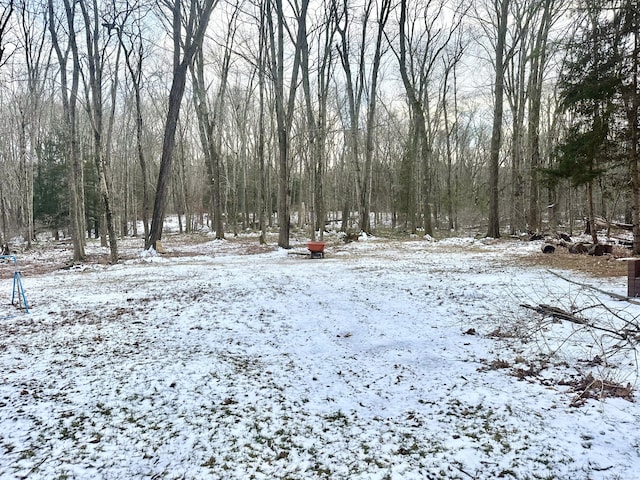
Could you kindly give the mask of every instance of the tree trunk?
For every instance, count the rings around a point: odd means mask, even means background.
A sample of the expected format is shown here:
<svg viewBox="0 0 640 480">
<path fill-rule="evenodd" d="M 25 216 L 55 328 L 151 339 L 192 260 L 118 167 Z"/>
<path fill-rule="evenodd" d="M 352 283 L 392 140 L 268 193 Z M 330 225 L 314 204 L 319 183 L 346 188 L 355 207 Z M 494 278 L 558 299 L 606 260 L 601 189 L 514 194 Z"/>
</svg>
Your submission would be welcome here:
<svg viewBox="0 0 640 480">
<path fill-rule="evenodd" d="M 118 26 L 117 31 L 119 43 L 123 50 L 125 62 L 133 90 L 135 105 L 135 126 L 136 148 L 138 163 L 140 167 L 142 191 L 142 220 L 143 224 L 145 241 L 149 236 L 150 228 L 149 223 L 149 219 L 151 212 L 151 203 L 149 189 L 149 175 L 143 142 L 143 120 L 141 90 L 142 86 L 143 48 L 141 25 L 137 22 L 137 32 L 130 34 L 130 37 L 135 38 L 135 43 L 132 39 L 130 49 L 125 42 L 124 35 L 125 23 L 132 11 L 128 11 L 121 25 Z M 134 223 L 134 234 L 137 230 L 137 217 L 133 219 Z M 134 48 L 137 50 L 134 58 Z"/>
<path fill-rule="evenodd" d="M 269 27 L 269 37 L 271 49 L 271 73 L 274 85 L 278 147 L 278 212 L 279 228 L 278 245 L 283 248 L 289 248 L 290 228 L 290 192 L 289 137 L 297 87 L 302 45 L 306 34 L 306 18 L 309 0 L 303 0 L 295 14 L 298 25 L 295 39 L 294 52 L 294 59 L 291 74 L 291 80 L 287 100 L 285 104 L 284 71 L 284 43 L 285 17 L 282 0 L 274 0 L 277 25 L 277 29 L 274 29 L 272 14 L 273 5 L 269 3 L 270 11 L 266 14 Z"/>
<path fill-rule="evenodd" d="M 523 138 L 525 134 L 524 124 L 526 99 L 527 92 L 525 78 L 527 66 L 528 54 L 527 49 L 523 47 L 515 58 L 518 60 L 511 63 L 513 72 L 510 78 L 511 87 L 508 96 L 511 107 L 512 115 L 511 168 L 511 191 L 510 214 L 510 232 L 512 236 L 525 230 L 525 210 L 524 203 L 525 185 L 523 173 L 524 143 Z M 526 31 L 521 34 L 526 38 Z M 528 22 L 521 22 L 527 25 Z"/>
<path fill-rule="evenodd" d="M 70 192 L 70 223 L 73 247 L 73 260 L 77 262 L 85 259 L 85 220 L 84 197 L 84 180 L 77 128 L 77 106 L 80 72 L 80 65 L 74 21 L 75 11 L 75 3 L 71 4 L 69 0 L 64 0 L 68 39 L 68 47 L 63 51 L 60 44 L 54 20 L 49 20 L 49 31 L 51 35 L 53 47 L 56 52 L 60 69 L 61 94 L 65 129 L 68 136 L 65 140 L 67 147 L 65 154 L 70 176 L 69 182 Z M 72 72 L 71 85 L 68 84 L 67 67 L 70 52 L 72 59 Z M 53 0 L 48 0 L 49 19 L 54 19 Z"/>
<path fill-rule="evenodd" d="M 384 29 L 390 13 L 391 7 L 391 0 L 382 0 L 377 22 L 378 27 L 370 81 L 369 99 L 368 106 L 366 126 L 365 157 L 363 169 L 362 181 L 360 189 L 360 223 L 362 231 L 370 234 L 371 228 L 370 222 L 372 179 L 372 172 L 374 148 L 376 112 L 379 75 L 379 71 L 382 55 L 382 41 L 384 37 Z"/>
<path fill-rule="evenodd" d="M 222 203 L 221 199 L 222 181 L 220 162 L 220 126 L 216 124 L 221 121 L 224 98 L 226 92 L 231 52 L 231 43 L 226 43 L 219 89 L 212 111 L 209 109 L 206 92 L 204 72 L 204 57 L 201 51 L 196 56 L 192 70 L 194 93 L 201 142 L 208 171 L 210 175 L 211 201 L 213 222 L 212 227 L 216 234 L 215 239 L 224 239 L 224 227 Z M 233 35 L 229 35 L 228 40 L 233 39 Z"/>
<path fill-rule="evenodd" d="M 499 171 L 502 127 L 504 86 L 504 54 L 506 38 L 509 6 L 509 0 L 501 0 L 498 5 L 500 9 L 497 24 L 497 38 L 495 56 L 494 108 L 489 165 L 489 196 L 488 237 L 500 238 L 499 209 Z"/>
<path fill-rule="evenodd" d="M 260 16 L 263 20 L 260 24 L 258 60 L 258 82 L 259 96 L 258 129 L 257 154 L 259 176 L 257 187 L 257 204 L 259 227 L 260 232 L 259 241 L 262 245 L 267 243 L 266 237 L 267 219 L 266 211 L 268 206 L 267 197 L 265 146 L 265 137 L 264 133 L 265 125 L 265 70 L 268 63 L 266 56 L 267 40 L 267 29 L 264 21 L 265 13 L 264 1 L 260 6 Z"/>
<path fill-rule="evenodd" d="M 155 248 L 157 241 L 161 239 L 167 199 L 167 193 L 171 172 L 173 153 L 175 146 L 175 134 L 183 96 L 185 90 L 187 73 L 194 56 L 201 47 L 211 13 L 218 0 L 206 0 L 198 9 L 192 1 L 189 17 L 185 22 L 188 27 L 185 33 L 186 42 L 182 43 L 182 16 L 180 0 L 176 0 L 171 11 L 172 19 L 174 50 L 174 63 L 173 78 L 169 96 L 169 102 L 163 137 L 162 152 L 159 171 L 150 232 L 145 244 L 146 249 Z"/>
<path fill-rule="evenodd" d="M 528 143 L 531 157 L 530 168 L 530 184 L 528 224 L 531 231 L 540 231 L 541 225 L 539 199 L 539 188 L 538 171 L 542 164 L 540 156 L 540 119 L 542 92 L 542 86 L 546 61 L 546 49 L 549 30 L 551 25 L 552 15 L 551 9 L 553 5 L 553 0 L 545 0 L 540 24 L 536 36 L 532 58 L 529 86 L 529 134 Z"/>
<path fill-rule="evenodd" d="M 341 184 L 342 192 L 342 224 L 341 231 L 346 232 L 349 227 L 349 222 L 351 206 L 351 190 L 350 185 L 355 185 L 355 196 L 359 205 L 361 197 L 361 179 L 359 133 L 360 112 L 359 108 L 364 88 L 364 82 L 365 60 L 364 55 L 365 51 L 364 42 L 366 35 L 366 27 L 372 3 L 367 4 L 363 21 L 362 44 L 359 56 L 359 66 L 357 80 L 354 81 L 350 53 L 351 49 L 348 32 L 350 25 L 349 11 L 347 0 L 343 0 L 343 9 L 339 20 L 344 21 L 344 27 L 336 26 L 341 38 L 338 50 L 345 76 L 346 88 L 346 94 L 348 105 L 348 123 L 343 119 L 346 150 L 343 160 L 348 159 L 350 162 L 342 161 L 343 171 L 343 176 Z M 351 173 L 348 163 L 353 165 L 355 172 Z M 355 182 L 352 182 L 353 178 L 355 175 Z"/>
<path fill-rule="evenodd" d="M 87 102 L 93 135 L 94 147 L 94 157 L 102 206 L 109 242 L 111 263 L 118 263 L 117 237 L 115 229 L 112 210 L 111 189 L 110 185 L 111 181 L 107 163 L 104 156 L 103 124 L 104 116 L 103 112 L 102 81 L 104 52 L 100 51 L 99 40 L 100 19 L 96 0 L 92 0 L 92 17 L 87 9 L 86 0 L 80 0 L 79 3 L 84 20 L 87 52 L 87 59 L 89 74 L 89 82 L 87 94 Z"/>
<path fill-rule="evenodd" d="M 631 152 L 629 161 L 631 174 L 631 186 L 633 237 L 633 251 L 634 255 L 640 255 L 640 188 L 639 155 L 638 144 L 639 140 L 638 129 L 638 113 L 640 109 L 640 93 L 638 89 L 639 59 L 640 53 L 640 32 L 635 28 L 633 35 L 633 49 L 632 68 L 631 99 L 628 111 L 628 120 L 630 135 Z"/>
</svg>

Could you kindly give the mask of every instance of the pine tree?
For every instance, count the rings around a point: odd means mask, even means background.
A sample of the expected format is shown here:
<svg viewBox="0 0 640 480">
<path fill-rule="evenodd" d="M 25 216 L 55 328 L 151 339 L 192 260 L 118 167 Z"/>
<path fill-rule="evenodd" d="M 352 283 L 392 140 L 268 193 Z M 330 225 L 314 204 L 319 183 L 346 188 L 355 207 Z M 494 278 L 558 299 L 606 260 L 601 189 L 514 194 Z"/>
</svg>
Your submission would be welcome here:
<svg viewBox="0 0 640 480">
<path fill-rule="evenodd" d="M 568 55 L 559 83 L 562 102 L 562 106 L 570 118 L 565 141 L 557 147 L 557 167 L 546 171 L 553 177 L 570 179 L 575 187 L 586 186 L 589 206 L 589 223 L 593 227 L 595 214 L 593 195 L 594 182 L 606 172 L 608 166 L 615 155 L 615 145 L 612 141 L 612 132 L 617 107 L 616 98 L 621 85 L 618 73 L 620 60 L 616 48 L 616 36 L 612 29 L 607 1 L 591 0 L 584 5 L 583 20 L 576 35 L 568 45 Z M 591 228 L 592 240 L 597 243 L 596 229 Z"/>
<path fill-rule="evenodd" d="M 69 229 L 69 190 L 67 184 L 68 173 L 64 157 L 64 147 L 59 139 L 53 135 L 46 139 L 38 149 L 38 156 L 40 160 L 37 165 L 34 180 L 34 220 L 40 225 L 52 230 L 56 238 L 60 229 Z"/>
</svg>

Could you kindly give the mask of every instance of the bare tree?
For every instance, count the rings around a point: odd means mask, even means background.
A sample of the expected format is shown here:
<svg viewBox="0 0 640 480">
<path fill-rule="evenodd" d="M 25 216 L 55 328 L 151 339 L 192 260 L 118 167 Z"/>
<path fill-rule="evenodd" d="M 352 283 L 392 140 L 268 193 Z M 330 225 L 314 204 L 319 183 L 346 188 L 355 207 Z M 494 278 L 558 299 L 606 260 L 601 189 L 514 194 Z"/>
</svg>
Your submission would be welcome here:
<svg viewBox="0 0 640 480">
<path fill-rule="evenodd" d="M 259 222 L 260 235 L 259 240 L 261 244 L 266 244 L 266 236 L 265 231 L 267 227 L 267 183 L 266 179 L 267 173 L 267 169 L 265 157 L 265 105 L 266 87 L 265 74 L 267 70 L 268 60 L 268 33 L 267 24 L 265 19 L 266 13 L 266 6 L 265 2 L 260 2 L 259 12 L 260 18 L 259 26 L 258 47 L 257 66 L 259 98 L 258 113 L 258 125 L 256 153 L 258 164 L 258 171 L 259 175 L 257 193 L 257 206 Z"/>
<path fill-rule="evenodd" d="M 511 148 L 510 203 L 509 213 L 510 217 L 510 233 L 514 235 L 525 230 L 526 226 L 525 201 L 525 177 L 524 173 L 526 150 L 526 135 L 525 120 L 527 103 L 526 99 L 528 94 L 526 78 L 531 59 L 530 30 L 533 10 L 527 2 L 520 2 L 515 4 L 514 21 L 515 37 L 521 38 L 521 43 L 516 51 L 511 55 L 506 55 L 504 79 L 505 89 L 505 94 L 511 110 Z"/>
<path fill-rule="evenodd" d="M 426 234 L 433 234 L 431 204 L 431 190 L 433 171 L 432 165 L 433 135 L 430 127 L 433 122 L 430 117 L 433 108 L 428 86 L 434 83 L 435 70 L 439 62 L 444 61 L 447 73 L 460 59 L 462 47 L 459 34 L 466 9 L 457 10 L 448 27 L 443 22 L 445 3 L 428 1 L 426 8 L 418 7 L 423 14 L 422 18 L 410 17 L 408 0 L 402 0 L 400 6 L 398 59 L 400 73 L 411 111 L 411 126 L 407 161 L 412 165 L 418 160 L 422 167 L 424 228 Z M 457 43 L 449 59 L 443 56 L 455 39 Z M 424 22 L 421 29 L 417 28 L 420 21 Z M 447 86 L 445 82 L 443 97 L 445 97 Z M 414 229 L 417 222 L 412 219 Z M 406 188 L 416 188 L 411 185 Z"/>
<path fill-rule="evenodd" d="M 145 15 L 143 7 L 139 2 L 135 3 L 120 11 L 114 1 L 112 8 L 113 18 L 103 24 L 106 28 L 116 30 L 119 44 L 124 54 L 125 63 L 133 91 L 135 107 L 135 132 L 137 156 L 141 174 L 142 196 L 142 219 L 144 231 L 144 239 L 148 238 L 150 230 L 149 222 L 151 213 L 151 202 L 149 188 L 149 171 L 147 158 L 143 144 L 143 136 L 144 132 L 142 95 L 143 81 L 143 61 L 145 57 L 145 45 L 143 39 L 143 34 L 142 20 Z"/>
<path fill-rule="evenodd" d="M 9 56 L 6 47 L 7 27 L 8 29 L 9 22 L 14 11 L 15 4 L 14 0 L 9 0 L 6 4 L 1 5 L 0 18 L 0 66 L 4 65 L 7 61 Z"/>
<path fill-rule="evenodd" d="M 529 78 L 529 92 L 528 96 L 529 104 L 528 137 L 528 145 L 530 153 L 530 173 L 529 177 L 530 187 L 528 225 L 530 230 L 537 231 L 541 229 L 539 190 L 539 177 L 538 172 L 542 165 L 540 149 L 540 125 L 543 82 L 549 56 L 548 48 L 550 28 L 557 19 L 558 8 L 556 0 L 545 0 L 539 8 L 539 21 L 531 54 L 531 70 Z"/>
<path fill-rule="evenodd" d="M 161 239 L 167 198 L 167 193 L 171 172 L 171 167 L 175 142 L 175 134 L 182 101 L 186 85 L 186 79 L 189 67 L 196 53 L 201 49 L 211 13 L 219 0 L 193 0 L 185 17 L 183 13 L 181 0 L 165 0 L 160 3 L 168 10 L 168 16 L 171 23 L 171 31 L 173 42 L 173 78 L 169 96 L 169 102 L 165 125 L 161 158 L 155 197 L 151 228 L 145 243 L 145 248 L 155 248 L 157 241 Z"/>
<path fill-rule="evenodd" d="M 195 106 L 198 123 L 198 130 L 210 181 L 213 222 L 212 226 L 216 233 L 216 239 L 224 239 L 224 222 L 221 196 L 222 184 L 221 161 L 221 124 L 223 120 L 223 112 L 226 95 L 234 41 L 237 29 L 237 20 L 240 9 L 240 5 L 236 3 L 229 19 L 229 28 L 224 45 L 219 75 L 219 86 L 212 107 L 209 106 L 207 95 L 207 84 L 205 80 L 205 57 L 202 48 L 198 52 L 191 67 Z"/>
<path fill-rule="evenodd" d="M 52 44 L 57 56 L 60 69 L 61 99 L 62 99 L 64 124 L 67 135 L 67 144 L 66 159 L 70 174 L 70 211 L 74 261 L 82 261 L 85 256 L 85 242 L 84 176 L 79 144 L 77 118 L 77 109 L 80 78 L 80 62 L 76 34 L 75 18 L 76 12 L 75 8 L 76 2 L 72 3 L 68 0 L 63 0 L 64 10 L 64 17 L 60 20 L 55 14 L 54 4 L 53 0 L 48 0 L 49 28 Z M 66 45 L 63 50 L 60 39 L 59 30 L 66 30 Z M 67 69 L 70 55 L 71 57 L 71 81 L 69 82 Z"/>
<path fill-rule="evenodd" d="M 332 44 L 336 32 L 335 9 L 330 5 L 323 3 L 325 7 L 324 16 L 321 22 L 322 27 L 317 30 L 318 34 L 316 47 L 317 51 L 316 79 L 317 87 L 315 107 L 312 97 L 311 86 L 310 47 L 307 33 L 303 38 L 301 65 L 302 79 L 306 111 L 306 126 L 311 159 L 309 167 L 311 180 L 313 218 L 310 238 L 315 239 L 316 231 L 319 231 L 320 239 L 323 239 L 326 218 L 323 188 L 325 161 L 325 146 L 327 134 L 327 121 L 328 97 L 334 64 Z"/>
<path fill-rule="evenodd" d="M 500 154 L 502 139 L 504 87 L 504 63 L 506 38 L 508 27 L 508 19 L 510 0 L 495 0 L 493 5 L 496 15 L 496 22 L 495 26 L 497 37 L 495 48 L 494 102 L 492 130 L 489 165 L 489 212 L 487 237 L 500 238 L 499 202 L 499 176 Z"/>
<path fill-rule="evenodd" d="M 454 213 L 455 197 L 453 181 L 453 165 L 454 163 L 452 141 L 454 141 L 454 130 L 457 130 L 457 118 L 453 122 L 454 124 L 450 126 L 448 101 L 449 91 L 449 85 L 450 77 L 453 77 L 453 98 L 457 99 L 456 84 L 456 68 L 462 57 L 464 50 L 464 46 L 462 42 L 462 36 L 458 35 L 453 49 L 445 55 L 443 59 L 444 76 L 442 90 L 442 101 L 443 119 L 445 132 L 446 160 L 446 198 L 445 202 L 446 206 L 448 221 L 448 227 L 450 231 L 454 229 Z M 454 117 L 457 117 L 457 112 L 454 101 Z"/>
<path fill-rule="evenodd" d="M 36 156 L 36 146 L 39 140 L 40 122 L 42 115 L 41 107 L 43 92 L 43 84 L 49 65 L 49 60 L 45 46 L 47 17 L 46 11 L 31 10 L 28 6 L 26 0 L 18 0 L 17 7 L 19 12 L 18 25 L 18 39 L 19 47 L 26 69 L 26 84 L 18 99 L 19 121 L 19 154 L 20 174 L 18 179 L 21 198 L 19 209 L 19 221 L 29 248 L 34 237 L 33 196 L 33 168 Z"/>
<path fill-rule="evenodd" d="M 290 158 L 289 139 L 301 60 L 301 48 L 305 40 L 306 29 L 305 24 L 309 0 L 302 0 L 300 5 L 294 5 L 294 13 L 297 23 L 297 28 L 293 36 L 294 48 L 294 59 L 290 74 L 291 78 L 288 91 L 288 96 L 285 100 L 285 42 L 285 29 L 289 29 L 286 20 L 282 0 L 267 0 L 267 16 L 270 51 L 270 70 L 275 99 L 278 146 L 278 209 L 279 231 L 278 245 L 283 248 L 289 248 L 290 224 Z M 275 14 L 275 25 L 273 16 Z"/>
<path fill-rule="evenodd" d="M 360 49 L 358 53 L 357 79 L 353 76 L 350 52 L 352 48 L 350 34 L 351 24 L 348 1 L 344 0 L 341 11 L 337 15 L 339 22 L 337 29 L 341 39 L 338 50 L 345 77 L 349 119 L 348 126 L 345 130 L 350 155 L 355 167 L 356 185 L 359 213 L 360 229 L 364 232 L 370 232 L 371 188 L 375 133 L 376 109 L 378 100 L 379 74 L 383 52 L 384 30 L 391 11 L 391 0 L 382 0 L 379 5 L 373 2 L 367 2 L 364 7 L 360 40 Z M 366 68 L 369 27 L 369 23 L 377 5 L 377 27 L 371 68 L 368 77 Z M 359 131 L 360 127 L 360 103 L 364 93 L 368 94 L 365 124 L 364 160 L 360 159 Z M 348 207 L 343 214 L 343 226 L 348 214 Z"/>
<path fill-rule="evenodd" d="M 88 0 L 78 0 L 84 23 L 89 78 L 86 86 L 87 106 L 93 137 L 94 159 L 98 180 L 98 188 L 106 223 L 106 229 L 109 237 L 110 259 L 112 263 L 118 263 L 117 237 L 115 232 L 112 209 L 111 180 L 108 163 L 105 158 L 103 83 L 103 76 L 106 45 L 101 46 L 101 21 L 96 0 L 92 0 L 88 7 Z"/>
<path fill-rule="evenodd" d="M 361 38 L 362 45 L 359 52 L 357 75 L 353 75 L 351 53 L 352 48 L 351 41 L 351 19 L 348 1 L 344 0 L 338 12 L 337 0 L 333 0 L 338 22 L 337 30 L 340 36 L 340 42 L 337 46 L 345 79 L 345 94 L 347 101 L 347 119 L 343 119 L 345 138 L 345 144 L 346 156 L 355 167 L 356 180 L 355 185 L 357 199 L 362 198 L 359 189 L 361 183 L 358 179 L 360 175 L 360 143 L 359 139 L 360 121 L 360 105 L 364 90 L 364 78 L 365 70 L 364 66 L 365 56 L 364 40 L 366 36 L 366 27 L 372 2 L 368 2 L 363 19 L 363 26 Z M 352 173 L 349 167 L 345 165 L 346 174 L 341 185 L 341 194 L 343 203 L 342 222 L 342 231 L 346 231 L 350 214 L 350 186 L 352 178 Z"/>
<path fill-rule="evenodd" d="M 370 83 L 366 125 L 365 155 L 363 171 L 363 175 L 361 179 L 360 196 L 360 221 L 361 229 L 365 232 L 370 232 L 371 228 L 370 218 L 371 204 L 371 190 L 372 166 L 374 150 L 376 111 L 379 80 L 379 72 L 383 50 L 382 45 L 384 37 L 384 30 L 391 11 L 391 0 L 382 0 L 378 11 L 376 40 L 372 68 L 370 78 Z"/>
</svg>

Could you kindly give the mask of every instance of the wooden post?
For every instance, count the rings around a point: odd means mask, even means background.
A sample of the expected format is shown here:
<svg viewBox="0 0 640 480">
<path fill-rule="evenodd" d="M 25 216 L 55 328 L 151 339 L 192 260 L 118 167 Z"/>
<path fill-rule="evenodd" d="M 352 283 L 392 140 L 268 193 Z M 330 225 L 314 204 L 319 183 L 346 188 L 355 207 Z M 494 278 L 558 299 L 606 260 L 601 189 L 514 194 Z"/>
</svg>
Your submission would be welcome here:
<svg viewBox="0 0 640 480">
<path fill-rule="evenodd" d="M 640 259 L 631 259 L 627 261 L 628 265 L 628 290 L 627 297 L 640 297 Z"/>
</svg>

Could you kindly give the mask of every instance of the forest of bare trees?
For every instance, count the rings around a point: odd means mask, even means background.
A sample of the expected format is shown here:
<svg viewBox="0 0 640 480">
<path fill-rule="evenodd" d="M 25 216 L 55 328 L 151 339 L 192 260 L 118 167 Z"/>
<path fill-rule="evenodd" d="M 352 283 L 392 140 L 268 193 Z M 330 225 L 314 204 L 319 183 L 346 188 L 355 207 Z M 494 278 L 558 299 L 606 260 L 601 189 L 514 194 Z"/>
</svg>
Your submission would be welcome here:
<svg viewBox="0 0 640 480">
<path fill-rule="evenodd" d="M 72 238 L 76 262 L 84 259 L 86 238 L 100 237 L 113 262 L 118 262 L 118 238 L 140 235 L 148 249 L 161 239 L 165 215 L 177 215 L 183 232 L 208 229 L 219 239 L 244 231 L 278 232 L 278 245 L 288 248 L 292 227 L 304 229 L 310 239 L 322 238 L 327 227 L 369 233 L 389 229 L 422 234 L 472 229 L 492 237 L 538 232 L 579 231 L 598 217 L 634 226 L 634 253 L 640 254 L 640 185 L 638 169 L 640 10 L 637 0 L 562 2 L 555 0 L 190 0 L 0 0 L 0 244 L 17 240 L 29 246 L 41 234 Z"/>
</svg>

